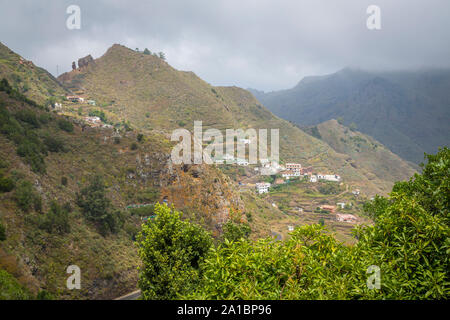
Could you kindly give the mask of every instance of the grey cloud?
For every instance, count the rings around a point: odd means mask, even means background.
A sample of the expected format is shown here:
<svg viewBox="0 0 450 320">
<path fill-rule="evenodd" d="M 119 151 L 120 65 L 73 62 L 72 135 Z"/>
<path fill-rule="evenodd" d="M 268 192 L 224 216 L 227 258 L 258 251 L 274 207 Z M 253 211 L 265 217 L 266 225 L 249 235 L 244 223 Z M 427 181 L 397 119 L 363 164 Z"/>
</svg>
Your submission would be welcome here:
<svg viewBox="0 0 450 320">
<path fill-rule="evenodd" d="M 450 49 L 449 22 L 450 2 L 446 0 L 370 0 L 311 0 L 307 1 L 231 0 L 182 0 L 176 1 L 110 0 L 86 1 L 17 0 L 2 4 L 0 14 L 0 40 L 15 51 L 55 74 L 57 64 L 60 72 L 69 70 L 72 61 L 88 54 L 99 57 L 114 43 L 120 43 L 130 47 L 148 48 L 152 51 L 164 51 L 170 64 L 181 70 L 191 70 L 210 83 L 217 85 L 235 85 L 266 90 L 274 90 L 293 86 L 304 76 L 329 73 L 347 66 L 353 66 L 368 69 L 399 69 L 429 67 L 450 67 Z M 382 31 L 369 31 L 366 27 L 366 9 L 371 3 L 380 6 L 382 17 Z M 74 3 L 81 7 L 82 29 L 71 31 L 65 28 L 66 8 Z"/>
</svg>

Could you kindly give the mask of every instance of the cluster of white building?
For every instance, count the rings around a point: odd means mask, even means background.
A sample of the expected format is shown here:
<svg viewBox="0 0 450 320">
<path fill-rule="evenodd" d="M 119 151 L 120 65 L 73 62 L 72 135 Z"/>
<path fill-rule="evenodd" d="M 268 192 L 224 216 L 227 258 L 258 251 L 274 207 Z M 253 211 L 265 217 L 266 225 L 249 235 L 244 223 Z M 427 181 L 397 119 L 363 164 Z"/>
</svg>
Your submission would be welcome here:
<svg viewBox="0 0 450 320">
<path fill-rule="evenodd" d="M 268 193 L 270 188 L 271 184 L 266 182 L 262 182 L 260 183 L 256 183 L 256 189 L 257 193 L 261 194 L 266 193 Z"/>
<path fill-rule="evenodd" d="M 310 182 L 315 183 L 319 181 L 324 181 L 339 182 L 342 180 L 340 176 L 335 174 L 329 175 L 317 174 L 319 175 L 311 175 L 310 180 Z"/>
</svg>

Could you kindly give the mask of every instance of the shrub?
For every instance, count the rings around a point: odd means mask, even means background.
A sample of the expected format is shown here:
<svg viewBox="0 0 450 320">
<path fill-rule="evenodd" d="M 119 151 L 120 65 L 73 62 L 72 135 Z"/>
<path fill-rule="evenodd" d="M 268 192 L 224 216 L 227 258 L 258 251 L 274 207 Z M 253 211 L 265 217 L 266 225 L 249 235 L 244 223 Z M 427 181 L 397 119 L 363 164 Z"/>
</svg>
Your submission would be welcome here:
<svg viewBox="0 0 450 320">
<path fill-rule="evenodd" d="M 65 151 L 64 145 L 63 141 L 57 138 L 53 137 L 49 135 L 46 135 L 43 139 L 44 144 L 47 146 L 48 151 L 52 152 L 56 152 Z"/>
<path fill-rule="evenodd" d="M 23 287 L 21 285 L 14 277 L 5 270 L 0 269 L 0 299 L 9 300 L 26 300 L 31 299 L 30 293 Z"/>
<path fill-rule="evenodd" d="M 9 178 L 5 177 L 3 177 L 0 173 L 0 192 L 9 192 L 13 190 L 15 186 L 15 184 L 13 180 Z"/>
<path fill-rule="evenodd" d="M 32 207 L 37 211 L 41 211 L 42 207 L 42 200 L 40 196 L 35 192 L 32 184 L 28 181 L 23 180 L 19 182 L 19 183 L 15 191 L 14 198 L 17 204 L 23 211 L 28 212 Z"/>
<path fill-rule="evenodd" d="M 113 142 L 114 140 L 114 144 L 120 144 L 120 140 L 121 141 L 119 137 L 114 137 Z"/>
<path fill-rule="evenodd" d="M 144 137 L 144 135 L 140 133 L 137 135 L 137 140 L 138 142 L 142 142 Z"/>
<path fill-rule="evenodd" d="M 136 143 L 132 143 L 130 148 L 132 149 L 130 150 L 137 150 L 138 149 L 138 145 Z"/>
<path fill-rule="evenodd" d="M 50 205 L 50 210 L 41 220 L 39 227 L 49 233 L 56 233 L 61 235 L 70 232 L 70 227 L 68 213 L 65 209 L 60 206 L 56 201 L 52 201 Z"/>
<path fill-rule="evenodd" d="M 34 128 L 40 128 L 40 124 L 36 115 L 36 113 L 30 110 L 26 109 L 18 111 L 15 115 L 14 115 L 16 119 L 25 122 L 29 124 Z"/>
<path fill-rule="evenodd" d="M 142 231 L 137 235 L 138 253 L 142 260 L 143 266 L 140 273 L 139 284 L 144 299 L 173 299 L 194 290 L 200 277 L 199 270 L 199 265 L 210 248 L 212 244 L 211 236 L 201 227 L 181 220 L 181 213 L 171 209 L 164 205 L 156 204 L 155 209 L 156 217 L 142 226 Z"/>
<path fill-rule="evenodd" d="M 247 224 L 241 223 L 237 223 L 233 222 L 230 218 L 227 222 L 223 227 L 223 238 L 231 242 L 233 241 L 237 241 L 241 239 L 247 239 L 251 232 L 250 226 Z"/>
<path fill-rule="evenodd" d="M 62 178 L 61 176 L 61 185 L 66 186 L 67 186 L 68 182 L 68 181 L 67 177 L 63 176 Z"/>
<path fill-rule="evenodd" d="M 106 123 L 107 121 L 107 120 L 106 116 L 104 112 L 99 110 L 94 110 L 89 112 L 89 116 L 93 117 L 95 116 L 100 118 L 102 122 Z"/>
<path fill-rule="evenodd" d="M 101 176 L 95 176 L 91 181 L 89 185 L 82 189 L 80 193 L 77 194 L 77 204 L 82 210 L 86 218 L 97 226 L 101 234 L 105 235 L 110 232 L 117 232 L 120 217 L 118 212 L 112 212 L 112 208 L 111 201 L 106 196 L 106 187 Z"/>
<path fill-rule="evenodd" d="M 73 123 L 65 119 L 59 119 L 57 122 L 59 128 L 62 130 L 70 133 L 73 132 L 74 128 Z"/>
</svg>

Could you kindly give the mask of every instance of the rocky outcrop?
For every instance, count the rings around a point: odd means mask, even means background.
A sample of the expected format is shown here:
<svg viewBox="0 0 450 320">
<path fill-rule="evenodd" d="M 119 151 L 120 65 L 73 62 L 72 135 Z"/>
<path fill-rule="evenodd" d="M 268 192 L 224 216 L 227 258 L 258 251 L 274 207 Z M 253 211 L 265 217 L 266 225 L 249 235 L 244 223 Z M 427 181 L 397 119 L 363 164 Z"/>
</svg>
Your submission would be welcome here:
<svg viewBox="0 0 450 320">
<path fill-rule="evenodd" d="M 95 63 L 93 57 L 90 55 L 87 56 L 82 58 L 81 57 L 78 61 L 78 66 L 80 69 L 85 68 L 89 65 L 91 65 Z"/>
</svg>

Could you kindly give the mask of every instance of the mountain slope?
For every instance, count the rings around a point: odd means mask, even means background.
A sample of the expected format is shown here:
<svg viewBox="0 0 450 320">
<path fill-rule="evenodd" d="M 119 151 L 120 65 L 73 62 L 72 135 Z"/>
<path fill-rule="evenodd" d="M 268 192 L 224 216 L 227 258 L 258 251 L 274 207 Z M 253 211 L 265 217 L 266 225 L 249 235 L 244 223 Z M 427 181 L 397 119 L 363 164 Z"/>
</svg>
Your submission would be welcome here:
<svg viewBox="0 0 450 320">
<path fill-rule="evenodd" d="M 415 173 L 414 169 L 398 156 L 394 154 L 380 143 L 374 139 L 357 131 L 351 130 L 334 119 L 319 124 L 319 125 L 311 127 L 305 130 L 317 135 L 337 152 L 349 156 L 349 160 L 352 166 L 360 169 L 381 179 L 388 177 L 396 181 L 406 180 Z"/>
<path fill-rule="evenodd" d="M 243 213 L 243 204 L 228 178 L 212 167 L 206 165 L 186 166 L 173 166 L 170 160 L 171 143 L 161 135 L 154 133 L 146 136 L 138 142 L 136 131 L 118 131 L 106 128 L 92 128 L 74 119 L 67 119 L 34 104 L 17 94 L 3 80 L 0 84 L 0 183 L 0 224 L 6 228 L 6 240 L 0 239 L 0 269 L 13 276 L 35 295 L 39 290 L 45 290 L 59 298 L 84 299 L 103 299 L 114 298 L 135 289 L 139 262 L 133 242 L 144 217 L 151 214 L 151 210 L 139 211 L 128 209 L 128 205 L 166 201 L 171 205 L 183 210 L 186 219 L 198 222 L 217 235 L 218 225 L 227 219 L 230 211 Z M 89 218 L 79 204 L 77 194 L 89 185 L 95 175 L 101 176 L 106 185 L 106 197 L 111 201 L 115 232 L 104 234 L 95 221 Z M 66 287 L 66 268 L 73 264 L 79 266 L 82 273 L 82 289 L 69 291 Z"/>
<path fill-rule="evenodd" d="M 0 79 L 6 78 L 13 87 L 31 99 L 43 105 L 50 97 L 55 97 L 66 95 L 69 91 L 62 86 L 50 73 L 43 69 L 34 65 L 31 61 L 27 61 L 4 45 L 0 42 Z"/>
<path fill-rule="evenodd" d="M 401 157 L 416 164 L 423 161 L 423 152 L 436 153 L 438 147 L 448 145 L 450 138 L 450 71 L 395 72 L 373 73 L 348 68 L 334 74 L 317 77 L 308 77 L 299 82 L 297 86 L 291 89 L 268 93 L 253 91 L 257 98 L 263 102 L 273 112 L 282 118 L 289 119 L 300 125 L 315 125 L 328 120 L 342 117 L 345 124 L 355 123 L 360 131 L 375 138 Z"/>
<path fill-rule="evenodd" d="M 342 175 L 347 182 L 354 183 L 372 193 L 385 193 L 393 182 L 389 176 L 386 181 L 378 179 L 371 181 L 364 173 L 360 172 L 346 161 L 347 156 L 337 153 L 324 142 L 307 134 L 289 122 L 275 116 L 268 110 L 248 91 L 235 87 L 213 87 L 190 72 L 178 71 L 159 58 L 141 53 L 117 44 L 111 47 L 102 57 L 94 60 L 87 66 L 60 76 L 59 80 L 67 87 L 97 101 L 100 109 L 109 115 L 115 121 L 128 121 L 134 127 L 145 131 L 158 130 L 168 135 L 173 129 L 180 127 L 192 129 L 194 120 L 203 121 L 203 128 L 232 129 L 242 128 L 269 129 L 274 128 L 280 130 L 280 157 L 282 162 L 296 161 L 305 165 L 312 165 L 320 172 L 336 173 Z"/>
</svg>

